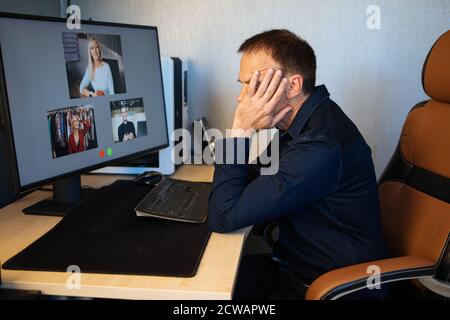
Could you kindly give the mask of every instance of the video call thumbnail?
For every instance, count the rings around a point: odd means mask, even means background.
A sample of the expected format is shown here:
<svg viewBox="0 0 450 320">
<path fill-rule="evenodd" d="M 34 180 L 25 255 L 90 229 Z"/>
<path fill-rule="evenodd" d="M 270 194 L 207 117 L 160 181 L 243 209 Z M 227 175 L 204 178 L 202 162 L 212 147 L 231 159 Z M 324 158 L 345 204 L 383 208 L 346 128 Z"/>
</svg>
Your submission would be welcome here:
<svg viewBox="0 0 450 320">
<path fill-rule="evenodd" d="M 52 158 L 54 159 L 77 153 L 83 152 L 89 150 L 94 149 L 98 147 L 95 123 L 94 109 L 92 105 L 87 105 L 58 109 L 47 113 L 48 124 L 52 149 Z"/>
<path fill-rule="evenodd" d="M 94 34 L 66 32 L 62 32 L 62 36 L 70 97 L 71 99 L 88 97 L 105 96 L 126 93 L 125 75 L 123 61 L 121 39 L 119 35 Z"/>
<path fill-rule="evenodd" d="M 110 102 L 111 115 L 114 141 L 115 143 L 122 142 L 126 142 L 140 137 L 147 136 L 147 120 L 144 108 L 144 103 L 142 98 L 135 99 L 123 100 Z"/>
</svg>

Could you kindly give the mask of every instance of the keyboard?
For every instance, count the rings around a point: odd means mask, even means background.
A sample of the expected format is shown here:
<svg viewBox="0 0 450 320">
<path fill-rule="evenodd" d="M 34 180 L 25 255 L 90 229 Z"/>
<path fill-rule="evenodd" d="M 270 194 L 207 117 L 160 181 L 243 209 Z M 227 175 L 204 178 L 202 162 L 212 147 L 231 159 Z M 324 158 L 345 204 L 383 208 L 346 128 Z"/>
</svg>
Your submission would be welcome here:
<svg viewBox="0 0 450 320">
<path fill-rule="evenodd" d="M 211 183 L 204 183 L 183 181 L 169 178 L 164 178 L 138 205 L 135 209 L 137 216 L 142 217 L 151 217 L 193 223 L 204 223 L 207 217 L 208 207 L 208 198 L 211 187 Z"/>
</svg>

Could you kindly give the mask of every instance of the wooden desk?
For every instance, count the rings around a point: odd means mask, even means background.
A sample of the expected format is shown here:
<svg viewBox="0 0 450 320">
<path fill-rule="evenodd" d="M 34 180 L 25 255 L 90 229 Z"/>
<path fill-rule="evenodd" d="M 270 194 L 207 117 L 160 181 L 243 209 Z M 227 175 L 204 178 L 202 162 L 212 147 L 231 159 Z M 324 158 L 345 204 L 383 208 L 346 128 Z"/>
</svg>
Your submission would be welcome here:
<svg viewBox="0 0 450 320">
<path fill-rule="evenodd" d="M 81 289 L 69 290 L 66 285 L 69 274 L 54 272 L 1 270 L 1 287 L 13 289 L 40 290 L 43 294 L 63 296 L 132 299 L 231 299 L 236 275 L 244 242 L 249 230 L 249 228 L 230 234 L 212 234 L 203 256 L 196 277 L 188 278 L 96 274 L 81 274 Z M 54 227 L 62 219 L 54 217 L 30 216 L 22 214 L 22 209 L 49 196 L 49 192 L 37 191 L 0 210 L 0 261 L 5 262 Z M 175 173 L 174 178 L 195 181 L 211 182 L 213 174 L 213 168 L 209 166 L 183 166 Z M 98 188 L 107 185 L 118 179 L 130 179 L 133 177 L 91 175 L 82 177 L 82 184 Z"/>
</svg>

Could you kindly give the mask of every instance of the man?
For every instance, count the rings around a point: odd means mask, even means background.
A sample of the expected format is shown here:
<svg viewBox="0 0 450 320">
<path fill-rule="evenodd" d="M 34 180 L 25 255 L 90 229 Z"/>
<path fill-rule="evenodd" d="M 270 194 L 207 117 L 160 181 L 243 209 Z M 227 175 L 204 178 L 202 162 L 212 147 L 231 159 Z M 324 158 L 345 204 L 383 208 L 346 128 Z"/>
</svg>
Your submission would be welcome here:
<svg viewBox="0 0 450 320">
<path fill-rule="evenodd" d="M 231 137 L 217 142 L 216 147 L 226 151 L 225 145 L 232 139 L 237 144 L 244 142 L 248 160 L 249 139 L 256 130 L 277 127 L 280 131 L 279 171 L 274 175 L 260 175 L 254 165 L 232 163 L 216 165 L 209 207 L 209 223 L 214 232 L 229 232 L 249 226 L 276 220 L 279 226 L 279 238 L 271 255 L 247 256 L 242 262 L 237 281 L 235 293 L 235 299 L 262 299 L 266 298 L 291 299 L 302 299 L 309 285 L 319 276 L 334 269 L 386 257 L 386 251 L 382 239 L 376 179 L 370 149 L 355 125 L 333 101 L 324 85 L 315 87 L 316 69 L 316 58 L 313 50 L 308 43 L 287 30 L 272 30 L 255 36 L 245 41 L 238 51 L 243 54 L 241 61 L 239 79 L 242 84 L 234 119 Z M 365 298 L 384 297 L 385 290 L 365 290 L 354 297 Z"/>
<path fill-rule="evenodd" d="M 121 113 L 123 121 L 123 123 L 119 126 L 118 130 L 118 134 L 119 140 L 120 142 L 132 140 L 132 139 L 136 138 L 136 133 L 134 124 L 132 122 L 128 122 L 127 118 L 128 114 L 128 108 L 126 107 L 122 107 L 121 109 Z"/>
</svg>

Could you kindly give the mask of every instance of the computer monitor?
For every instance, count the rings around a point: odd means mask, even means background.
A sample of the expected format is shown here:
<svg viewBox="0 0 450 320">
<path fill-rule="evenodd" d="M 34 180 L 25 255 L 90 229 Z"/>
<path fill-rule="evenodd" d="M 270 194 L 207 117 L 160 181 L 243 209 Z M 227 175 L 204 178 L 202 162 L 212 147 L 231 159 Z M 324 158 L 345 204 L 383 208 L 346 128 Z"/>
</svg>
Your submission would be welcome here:
<svg viewBox="0 0 450 320">
<path fill-rule="evenodd" d="M 12 135 L 14 160 L 17 168 L 17 179 L 21 192 L 52 183 L 54 187 L 53 203 L 49 201 L 30 211 L 49 213 L 62 204 L 75 204 L 81 199 L 79 175 L 115 163 L 141 156 L 168 146 L 168 137 L 157 27 L 153 27 L 89 21 L 81 21 L 81 30 L 69 30 L 65 19 L 0 13 L 0 38 L 2 85 L 2 99 Z"/>
</svg>

